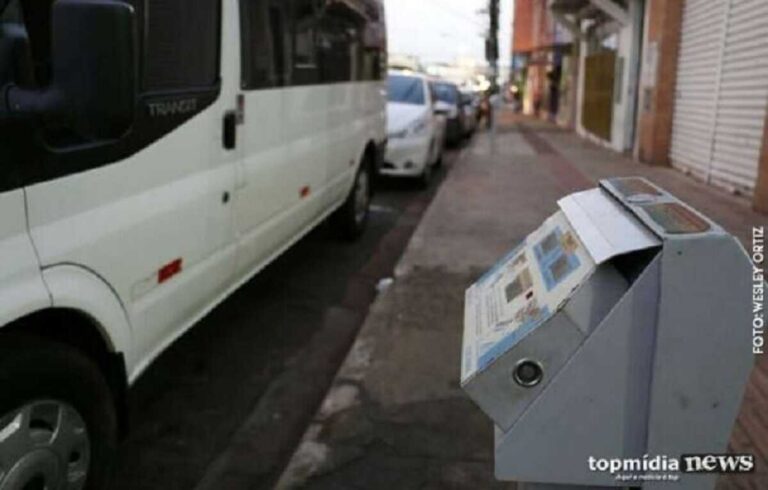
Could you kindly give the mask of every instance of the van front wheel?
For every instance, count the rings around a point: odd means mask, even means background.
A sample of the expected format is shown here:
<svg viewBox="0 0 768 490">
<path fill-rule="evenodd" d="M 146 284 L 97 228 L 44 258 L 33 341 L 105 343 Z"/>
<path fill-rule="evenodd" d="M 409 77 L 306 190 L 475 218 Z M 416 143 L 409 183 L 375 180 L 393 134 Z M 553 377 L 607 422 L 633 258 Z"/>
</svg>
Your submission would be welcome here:
<svg viewBox="0 0 768 490">
<path fill-rule="evenodd" d="M 372 183 L 373 177 L 371 171 L 371 164 L 366 158 L 362 163 L 355 177 L 354 184 L 345 202 L 335 213 L 332 218 L 332 224 L 342 238 L 349 240 L 353 240 L 359 237 L 365 231 L 369 217 L 370 205 L 372 194 Z"/>
<path fill-rule="evenodd" d="M 0 385 L 4 394 L 0 400 L 0 488 L 9 490 L 42 489 L 63 489 L 94 490 L 107 488 L 111 467 L 114 460 L 117 438 L 117 421 L 110 389 L 94 363 L 72 348 L 34 338 L 0 337 Z"/>
</svg>

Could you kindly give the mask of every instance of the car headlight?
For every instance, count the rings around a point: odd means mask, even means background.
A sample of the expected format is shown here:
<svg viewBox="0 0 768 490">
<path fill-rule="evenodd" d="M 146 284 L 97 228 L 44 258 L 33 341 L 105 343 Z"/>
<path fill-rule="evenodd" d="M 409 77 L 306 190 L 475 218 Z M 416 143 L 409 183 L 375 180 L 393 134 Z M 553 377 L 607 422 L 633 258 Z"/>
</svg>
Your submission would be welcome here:
<svg viewBox="0 0 768 490">
<path fill-rule="evenodd" d="M 389 134 L 389 137 L 393 139 L 400 139 L 419 135 L 424 133 L 428 127 L 428 118 L 423 117 L 414 121 L 402 130 L 394 132 Z"/>
<path fill-rule="evenodd" d="M 388 137 L 391 139 L 402 139 L 408 136 L 408 128 L 398 131 L 389 133 Z"/>
</svg>

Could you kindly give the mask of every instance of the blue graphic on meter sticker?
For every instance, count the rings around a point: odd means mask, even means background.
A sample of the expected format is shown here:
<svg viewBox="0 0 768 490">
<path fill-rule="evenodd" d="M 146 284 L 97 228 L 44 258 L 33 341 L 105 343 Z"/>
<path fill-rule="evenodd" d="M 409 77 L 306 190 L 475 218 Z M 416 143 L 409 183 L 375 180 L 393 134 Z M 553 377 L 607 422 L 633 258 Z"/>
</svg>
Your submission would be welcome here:
<svg viewBox="0 0 768 490">
<path fill-rule="evenodd" d="M 563 234 L 559 226 L 557 227 L 535 246 L 534 250 L 544 282 L 548 291 L 550 291 L 559 284 L 572 272 L 580 267 L 580 262 L 576 254 L 571 252 L 566 251 L 563 247 Z"/>
<path fill-rule="evenodd" d="M 500 272 L 504 265 L 518 254 L 523 248 L 527 244 L 524 240 L 523 242 L 519 244 L 502 258 L 502 259 L 497 262 L 476 282 L 481 285 L 484 284 L 495 276 L 499 272 Z"/>
</svg>

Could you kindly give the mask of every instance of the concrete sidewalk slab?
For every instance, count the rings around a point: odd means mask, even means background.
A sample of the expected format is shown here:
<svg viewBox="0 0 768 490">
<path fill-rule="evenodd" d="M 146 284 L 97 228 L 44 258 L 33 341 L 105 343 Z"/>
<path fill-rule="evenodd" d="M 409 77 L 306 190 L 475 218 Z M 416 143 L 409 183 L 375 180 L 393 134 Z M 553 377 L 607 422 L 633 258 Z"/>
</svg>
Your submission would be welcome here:
<svg viewBox="0 0 768 490">
<path fill-rule="evenodd" d="M 753 225 L 768 221 L 748 208 L 746 201 L 702 185 L 670 169 L 649 168 L 586 142 L 550 125 L 518 119 L 505 113 L 495 138 L 486 133 L 479 134 L 455 165 L 420 224 L 398 265 L 394 283 L 377 298 L 353 347 L 335 379 L 331 389 L 278 484 L 278 488 L 343 489 L 445 489 L 514 488 L 514 484 L 497 482 L 493 476 L 493 436 L 491 422 L 465 397 L 459 387 L 460 352 L 465 288 L 558 208 L 556 200 L 572 191 L 594 187 L 597 178 L 619 175 L 642 175 L 650 178 L 713 217 L 745 241 Z"/>
</svg>

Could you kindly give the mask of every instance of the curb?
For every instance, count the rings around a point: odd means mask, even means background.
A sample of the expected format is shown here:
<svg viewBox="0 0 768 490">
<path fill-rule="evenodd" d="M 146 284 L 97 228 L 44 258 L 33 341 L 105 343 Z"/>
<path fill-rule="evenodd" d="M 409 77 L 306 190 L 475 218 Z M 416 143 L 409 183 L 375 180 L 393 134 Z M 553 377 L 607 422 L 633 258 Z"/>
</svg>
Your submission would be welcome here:
<svg viewBox="0 0 768 490">
<path fill-rule="evenodd" d="M 275 485 L 275 490 L 291 490 L 300 488 L 313 477 L 333 468 L 327 468 L 331 450 L 328 446 L 318 441 L 324 423 L 336 414 L 359 404 L 357 383 L 364 379 L 373 357 L 373 347 L 366 341 L 364 333 L 371 327 L 373 314 L 383 308 L 390 291 L 388 287 L 379 293 L 371 304 L 350 350 L 334 376 L 330 388 Z M 434 195 L 396 264 L 393 271 L 394 281 L 412 272 L 411 268 L 403 265 L 424 224 L 444 189 L 442 185 Z M 456 166 L 461 165 L 474 141 L 467 146 L 460 149 L 444 180 L 443 184 L 449 179 Z M 398 220 L 408 220 L 411 213 L 407 212 Z"/>
</svg>

